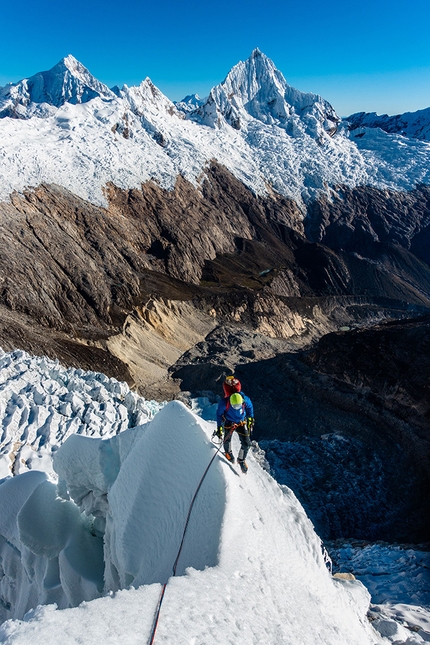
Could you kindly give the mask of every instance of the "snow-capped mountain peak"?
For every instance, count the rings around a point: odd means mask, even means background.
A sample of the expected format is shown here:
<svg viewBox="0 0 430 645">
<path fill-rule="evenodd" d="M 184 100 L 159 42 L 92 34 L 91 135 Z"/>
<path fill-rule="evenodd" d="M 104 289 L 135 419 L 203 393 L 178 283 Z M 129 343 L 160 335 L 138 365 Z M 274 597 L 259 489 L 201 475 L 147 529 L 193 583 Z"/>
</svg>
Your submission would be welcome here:
<svg viewBox="0 0 430 645">
<path fill-rule="evenodd" d="M 317 94 L 302 92 L 291 87 L 271 59 L 256 48 L 249 58 L 233 67 L 223 82 L 213 87 L 206 99 L 191 95 L 175 105 L 147 77 L 137 86 L 110 89 L 98 80 L 73 56 L 67 56 L 51 69 L 0 89 L 0 156 L 3 160 L 0 199 L 8 200 L 12 192 L 43 183 L 55 183 L 94 203 L 106 205 L 104 187 L 110 182 L 123 189 L 138 187 L 153 177 L 165 188 L 173 188 L 179 174 L 197 186 L 209 160 L 215 159 L 257 194 L 264 194 L 268 187 L 304 205 L 329 186 L 366 184 L 408 191 L 418 183 L 428 183 L 430 149 L 426 132 L 428 117 L 417 113 L 403 137 L 372 127 L 365 128 L 366 133 L 351 131 L 351 123 L 339 124 L 340 120 L 330 103 Z"/>
<path fill-rule="evenodd" d="M 194 93 L 190 95 L 188 95 L 178 102 L 174 102 L 177 109 L 185 113 L 188 113 L 195 110 L 205 103 L 205 99 L 201 99 L 198 94 Z"/>
<path fill-rule="evenodd" d="M 0 116 L 11 116 L 17 118 L 28 118 L 35 113 L 39 116 L 44 116 L 43 112 L 34 105 L 31 109 L 31 104 L 45 104 L 58 108 L 67 102 L 74 104 L 87 102 L 94 98 L 99 97 L 111 99 L 116 95 L 105 85 L 96 79 L 83 64 L 71 55 L 67 55 L 48 71 L 39 72 L 27 79 L 22 80 L 14 84 L 10 83 L 0 90 Z"/>
<path fill-rule="evenodd" d="M 251 117 L 270 125 L 274 124 L 284 127 L 292 126 L 293 117 L 298 117 L 312 136 L 320 136 L 324 132 L 333 135 L 340 120 L 332 106 L 318 95 L 301 92 L 289 86 L 283 75 L 276 67 L 272 60 L 256 47 L 246 61 L 241 61 L 233 67 L 223 82 L 212 89 L 205 104 L 201 106 L 192 114 L 192 118 L 200 119 L 205 125 L 221 126 L 222 118 L 235 129 L 240 130 L 245 122 Z"/>
<path fill-rule="evenodd" d="M 63 65 L 73 74 L 78 75 L 83 72 L 84 74 L 88 71 L 73 55 L 69 54 L 60 61 L 54 68 Z"/>
<path fill-rule="evenodd" d="M 272 60 L 270 59 L 256 48 L 245 62 L 241 61 L 231 69 L 225 80 L 218 87 L 223 89 L 229 97 L 235 97 L 235 100 L 239 99 L 245 107 L 254 101 L 257 96 L 261 103 L 266 99 L 270 100 L 279 95 L 283 96 L 287 85 L 282 73 L 277 70 Z"/>
<path fill-rule="evenodd" d="M 164 95 L 153 83 L 148 76 L 137 86 L 130 86 L 124 85 L 121 91 L 121 96 L 127 100 L 131 109 L 136 115 L 141 116 L 146 112 L 155 113 L 159 111 L 164 111 L 171 115 L 178 113 L 173 102 Z"/>
</svg>

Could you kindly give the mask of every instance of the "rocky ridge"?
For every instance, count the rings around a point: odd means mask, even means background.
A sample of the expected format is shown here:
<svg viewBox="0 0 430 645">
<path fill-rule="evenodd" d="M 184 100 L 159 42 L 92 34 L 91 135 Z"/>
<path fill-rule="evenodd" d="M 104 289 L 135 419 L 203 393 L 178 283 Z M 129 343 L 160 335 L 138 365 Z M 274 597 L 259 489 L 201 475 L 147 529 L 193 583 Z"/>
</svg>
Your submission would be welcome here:
<svg viewBox="0 0 430 645">
<path fill-rule="evenodd" d="M 70 360 L 70 342 L 85 346 L 104 350 L 108 365 L 112 356 L 124 360 L 124 371 L 132 370 L 128 379 L 147 389 L 164 377 L 180 355 L 218 326 L 228 323 L 243 325 L 264 337 L 277 338 L 301 346 L 343 325 L 406 315 L 429 308 L 430 270 L 406 249 L 393 245 L 374 249 L 370 258 L 309 241 L 305 238 L 301 214 L 294 202 L 275 194 L 266 198 L 255 196 L 215 161 L 207 172 L 200 191 L 181 177 L 171 192 L 150 181 L 139 190 L 124 191 L 108 186 L 109 208 L 96 207 L 57 186 L 44 186 L 13 197 L 11 204 L 2 204 L 0 303 L 9 316 L 20 319 L 21 334 L 34 347 L 37 326 L 48 329 L 56 343 L 49 355 L 63 357 L 58 345 L 64 342 L 64 360 Z M 160 339 L 165 333 L 171 346 L 156 354 L 162 344 L 154 341 L 153 332 Z M 11 344 L 5 322 L 2 343 L 7 350 Z M 148 342 L 137 339 L 148 335 L 157 350 L 148 353 Z M 189 335 L 181 324 L 181 316 L 188 321 Z M 40 349 L 47 349 L 46 336 Z M 33 321 L 30 333 L 26 320 Z"/>
<path fill-rule="evenodd" d="M 343 186 L 337 188 L 310 205 L 305 222 L 307 238 L 327 245 L 334 250 L 342 250 L 366 256 L 372 255 L 372 248 L 378 244 L 393 244 L 407 249 L 428 265 L 430 260 L 428 241 L 430 234 L 430 187 L 425 185 L 419 185 L 413 191 L 405 192 L 376 190 L 370 187 L 358 187 L 353 189 Z"/>
</svg>

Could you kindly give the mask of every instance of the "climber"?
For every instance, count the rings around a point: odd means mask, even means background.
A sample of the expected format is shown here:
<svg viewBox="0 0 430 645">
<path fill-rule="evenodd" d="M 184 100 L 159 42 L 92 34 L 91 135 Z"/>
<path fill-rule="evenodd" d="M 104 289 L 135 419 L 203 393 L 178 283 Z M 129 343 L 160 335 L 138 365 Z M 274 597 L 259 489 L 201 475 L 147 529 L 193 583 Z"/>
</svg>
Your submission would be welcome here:
<svg viewBox="0 0 430 645">
<path fill-rule="evenodd" d="M 248 467 L 246 462 L 246 458 L 251 442 L 251 435 L 254 423 L 254 416 L 253 405 L 250 399 L 242 392 L 236 392 L 224 398 L 219 402 L 217 410 L 217 435 L 220 439 L 224 438 L 224 449 L 225 457 L 232 463 L 236 462 L 231 450 L 231 445 L 232 435 L 235 430 L 238 434 L 241 445 L 238 456 L 238 463 L 243 473 L 247 473 Z"/>
</svg>

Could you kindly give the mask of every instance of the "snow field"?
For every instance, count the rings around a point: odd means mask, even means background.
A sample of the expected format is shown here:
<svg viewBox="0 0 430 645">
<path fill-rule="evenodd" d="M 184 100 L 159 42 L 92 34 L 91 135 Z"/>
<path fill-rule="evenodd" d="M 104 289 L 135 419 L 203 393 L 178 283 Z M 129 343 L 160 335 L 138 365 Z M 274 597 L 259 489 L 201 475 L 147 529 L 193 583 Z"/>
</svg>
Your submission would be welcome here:
<svg viewBox="0 0 430 645">
<path fill-rule="evenodd" d="M 99 205 L 107 205 L 103 190 L 109 181 L 123 189 L 139 188 L 143 182 L 154 178 L 163 188 L 172 189 L 179 174 L 198 187 L 202 173 L 210 160 L 215 159 L 226 167 L 257 195 L 266 194 L 268 183 L 277 192 L 293 198 L 302 205 L 318 196 L 319 192 L 338 185 L 368 185 L 399 190 L 411 190 L 419 183 L 430 183 L 430 142 L 384 132 L 378 128 L 362 128 L 349 133 L 347 124 L 342 124 L 330 104 L 317 95 L 303 93 L 290 87 L 270 59 L 260 52 L 234 67 L 223 82 L 212 89 L 208 98 L 193 112 L 188 106 L 182 111 L 157 89 L 147 77 L 138 87 L 123 87 L 118 96 L 102 85 L 71 56 L 51 70 L 49 94 L 55 97 L 53 106 L 43 102 L 44 95 L 29 96 L 21 82 L 14 89 L 15 101 L 22 100 L 20 107 L 21 118 L 0 117 L 0 200 L 7 201 L 12 193 L 43 182 L 61 185 L 82 198 Z M 85 85 L 100 94 L 96 98 L 80 103 L 86 95 Z M 5 88 L 0 97 L 0 109 L 10 104 L 11 98 L 4 98 L 9 90 Z M 63 95 L 66 77 L 71 91 L 75 86 L 76 96 Z"/>
</svg>

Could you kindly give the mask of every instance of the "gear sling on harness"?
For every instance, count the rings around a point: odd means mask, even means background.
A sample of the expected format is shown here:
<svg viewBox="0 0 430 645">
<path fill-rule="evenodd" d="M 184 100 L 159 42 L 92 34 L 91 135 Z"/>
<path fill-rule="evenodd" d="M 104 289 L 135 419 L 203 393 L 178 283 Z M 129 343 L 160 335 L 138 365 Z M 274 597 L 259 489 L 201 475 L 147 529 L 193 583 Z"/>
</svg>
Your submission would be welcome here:
<svg viewBox="0 0 430 645">
<path fill-rule="evenodd" d="M 241 446 L 238 456 L 238 460 L 241 461 L 245 460 L 248 452 L 251 445 L 251 440 L 247 424 L 245 420 L 237 424 L 225 425 L 226 437 L 224 440 L 224 450 L 227 454 L 231 452 L 231 444 L 233 432 L 236 431 L 238 435 L 240 440 Z"/>
</svg>

